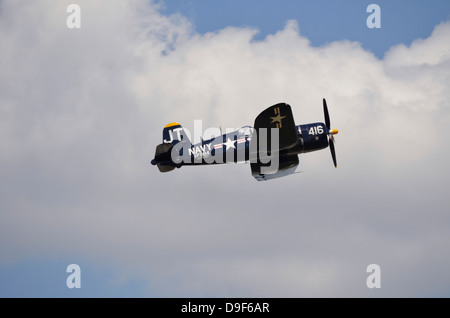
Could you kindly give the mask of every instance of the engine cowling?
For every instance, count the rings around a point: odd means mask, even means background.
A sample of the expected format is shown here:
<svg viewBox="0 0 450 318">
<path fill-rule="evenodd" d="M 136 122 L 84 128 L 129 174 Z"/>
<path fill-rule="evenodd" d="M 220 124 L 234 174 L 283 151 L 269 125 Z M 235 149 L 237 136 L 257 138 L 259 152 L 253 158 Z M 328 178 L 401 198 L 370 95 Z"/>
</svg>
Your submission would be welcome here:
<svg viewBox="0 0 450 318">
<path fill-rule="evenodd" d="M 312 123 L 310 124 L 300 125 L 299 131 L 302 151 L 304 153 L 318 150 L 323 149 L 328 147 L 328 129 L 324 123 Z"/>
</svg>

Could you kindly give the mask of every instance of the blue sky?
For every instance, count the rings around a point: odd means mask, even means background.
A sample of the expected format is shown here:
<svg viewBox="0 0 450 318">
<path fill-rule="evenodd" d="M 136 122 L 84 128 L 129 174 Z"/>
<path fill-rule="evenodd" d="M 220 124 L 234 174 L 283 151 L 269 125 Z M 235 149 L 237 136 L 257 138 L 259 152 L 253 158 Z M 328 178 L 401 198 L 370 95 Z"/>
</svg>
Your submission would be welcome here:
<svg viewBox="0 0 450 318">
<path fill-rule="evenodd" d="M 0 44 L 1 71 L 0 80 L 0 210 L 0 297 L 191 297 L 316 296 L 449 296 L 447 247 L 448 237 L 448 170 L 443 170 L 450 156 L 441 146 L 448 126 L 448 63 L 445 54 L 449 42 L 441 41 L 447 29 L 442 27 L 430 43 L 430 51 L 419 45 L 418 50 L 397 48 L 383 65 L 386 51 L 399 44 L 410 46 L 414 40 L 429 38 L 436 26 L 450 19 L 450 0 L 351 0 L 335 1 L 201 0 L 197 1 L 165 0 L 159 11 L 145 10 L 148 1 L 117 2 L 80 0 L 82 30 L 68 30 L 64 23 L 66 4 L 78 2 L 41 0 L 25 3 L 12 0 L 0 2 Z M 328 153 L 301 157 L 302 175 L 257 189 L 247 168 L 218 168 L 203 174 L 186 169 L 163 175 L 149 164 L 164 125 L 173 120 L 189 123 L 196 119 L 208 117 L 214 124 L 249 125 L 263 103 L 286 98 L 306 104 L 318 100 L 318 108 L 297 108 L 294 114 L 322 121 L 321 94 L 331 96 L 329 104 L 332 119 L 342 131 L 337 137 L 337 152 L 340 168 L 330 173 L 331 159 Z M 364 285 L 367 264 L 380 261 L 385 271 L 382 291 L 367 291 Z M 81 265 L 81 290 L 66 288 L 66 266 L 73 263 Z M 381 29 L 368 29 L 366 7 L 373 2 L 381 7 Z M 253 41 L 262 43 L 270 35 L 283 34 L 262 46 L 269 51 L 267 56 L 245 39 L 244 28 L 259 29 Z M 203 208 L 243 195 L 243 209 L 229 209 L 225 203 L 210 211 Z M 325 47 L 320 56 L 301 44 L 306 37 L 313 47 Z M 288 19 L 297 21 L 300 36 L 285 28 Z M 415 155 L 399 145 L 409 144 L 412 138 L 418 146 Z M 280 206 L 269 199 L 274 195 L 289 197 Z M 243 74 L 221 65 L 244 67 L 254 62 Z M 303 67 L 300 72 L 290 72 L 291 60 Z M 291 40 L 299 51 L 283 53 Z M 363 50 L 347 45 L 345 41 L 360 42 Z M 426 135 L 409 127 L 428 126 Z M 220 31 L 231 26 L 239 30 L 220 35 Z M 225 51 L 230 40 L 239 52 Z M 174 51 L 166 56 L 159 54 L 168 46 Z M 227 52 L 216 60 L 210 52 Z M 336 62 L 332 56 L 344 53 Z M 303 55 L 309 59 L 302 65 Z M 323 200 L 323 192 L 331 199 Z"/>
<path fill-rule="evenodd" d="M 450 9 L 450 2 L 445 0 L 422 1 L 418 0 L 382 0 L 378 1 L 354 0 L 333 1 L 329 0 L 307 1 L 286 0 L 282 1 L 264 0 L 229 0 L 225 1 L 215 0 L 197 0 L 191 1 L 167 0 L 163 12 L 170 14 L 178 12 L 187 17 L 194 25 L 196 31 L 202 33 L 218 31 L 228 26 L 257 28 L 260 32 L 254 39 L 261 39 L 284 28 L 286 21 L 292 19 L 297 20 L 301 34 L 307 37 L 313 46 L 320 46 L 334 41 L 347 40 L 361 42 L 364 48 L 373 52 L 377 57 L 382 58 L 384 54 L 391 46 L 402 43 L 409 45 L 415 39 L 428 37 L 435 26 L 440 23 L 449 19 Z M 379 5 L 381 10 L 381 29 L 369 29 L 366 24 L 367 17 L 371 14 L 366 12 L 367 6 L 373 3 Z"/>
<path fill-rule="evenodd" d="M 67 297 L 71 298 L 86 297 L 138 297 L 145 292 L 145 287 L 138 281 L 129 280 L 125 282 L 117 281 L 116 274 L 111 273 L 109 267 L 102 267 L 83 260 L 71 258 L 55 260 L 34 258 L 16 263 L 12 266 L 4 266 L 0 272 L 0 281 L 2 284 L 0 291 L 0 297 L 30 297 L 34 298 L 49 297 Z M 71 272 L 67 272 L 67 266 L 74 263 L 80 266 L 81 288 L 67 288 L 66 281 Z"/>
</svg>

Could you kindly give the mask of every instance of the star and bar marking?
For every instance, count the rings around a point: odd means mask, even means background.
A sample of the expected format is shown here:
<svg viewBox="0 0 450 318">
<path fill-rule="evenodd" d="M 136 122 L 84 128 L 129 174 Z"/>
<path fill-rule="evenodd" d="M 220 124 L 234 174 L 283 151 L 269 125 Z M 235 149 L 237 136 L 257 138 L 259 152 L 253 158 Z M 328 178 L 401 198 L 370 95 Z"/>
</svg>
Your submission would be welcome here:
<svg viewBox="0 0 450 318">
<path fill-rule="evenodd" d="M 271 124 L 276 122 L 276 126 L 277 128 L 281 128 L 282 127 L 282 123 L 280 122 L 287 116 L 281 116 L 279 107 L 275 107 L 274 110 L 275 115 L 278 115 L 274 117 L 270 117 L 272 120 Z"/>
</svg>

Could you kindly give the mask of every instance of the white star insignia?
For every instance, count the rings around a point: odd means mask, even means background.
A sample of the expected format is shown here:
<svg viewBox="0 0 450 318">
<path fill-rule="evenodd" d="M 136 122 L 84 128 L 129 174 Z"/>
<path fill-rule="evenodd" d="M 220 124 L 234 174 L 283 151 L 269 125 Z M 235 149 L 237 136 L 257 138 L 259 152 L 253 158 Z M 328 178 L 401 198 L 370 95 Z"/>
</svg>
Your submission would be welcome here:
<svg viewBox="0 0 450 318">
<path fill-rule="evenodd" d="M 226 146 L 226 150 L 228 150 L 230 148 L 235 148 L 234 144 L 235 142 L 235 140 L 231 141 L 229 137 L 227 141 L 228 142 L 226 142 L 222 144 Z"/>
</svg>

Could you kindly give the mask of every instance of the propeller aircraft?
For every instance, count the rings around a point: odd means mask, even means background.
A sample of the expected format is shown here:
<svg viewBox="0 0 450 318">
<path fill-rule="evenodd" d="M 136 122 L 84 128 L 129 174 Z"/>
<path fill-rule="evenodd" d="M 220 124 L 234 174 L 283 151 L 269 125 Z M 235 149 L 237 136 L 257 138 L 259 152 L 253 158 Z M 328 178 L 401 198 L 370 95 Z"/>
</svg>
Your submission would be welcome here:
<svg viewBox="0 0 450 318">
<path fill-rule="evenodd" d="M 338 133 L 338 129 L 331 129 L 331 125 L 326 100 L 323 98 L 324 123 L 319 122 L 300 125 L 295 124 L 291 106 L 285 103 L 280 103 L 267 108 L 257 116 L 253 126 L 244 126 L 232 132 L 211 138 L 192 145 L 186 132 L 179 123 L 174 122 L 165 126 L 163 130 L 163 142 L 156 147 L 155 155 L 150 164 L 156 165 L 161 172 L 168 172 L 183 166 L 231 163 L 250 163 L 252 175 L 257 181 L 264 181 L 289 175 L 294 173 L 299 163 L 298 154 L 312 152 L 329 147 L 330 149 L 334 166 L 337 167 L 334 143 L 334 135 Z"/>
</svg>

